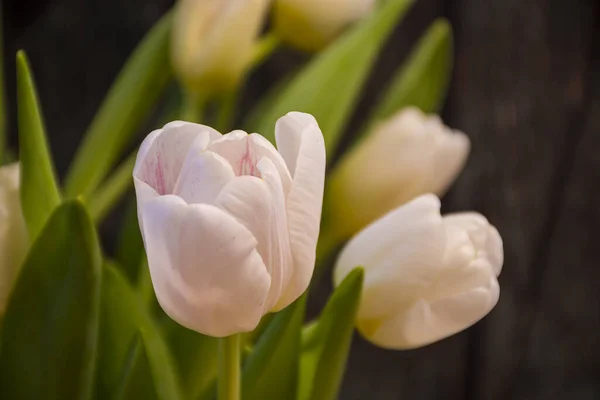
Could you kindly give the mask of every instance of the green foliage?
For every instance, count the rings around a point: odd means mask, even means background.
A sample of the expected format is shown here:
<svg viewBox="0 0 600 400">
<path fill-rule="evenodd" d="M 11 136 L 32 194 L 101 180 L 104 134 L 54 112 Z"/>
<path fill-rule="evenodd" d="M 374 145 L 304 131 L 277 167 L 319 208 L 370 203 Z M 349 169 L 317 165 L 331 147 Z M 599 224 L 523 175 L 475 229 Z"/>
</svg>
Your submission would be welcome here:
<svg viewBox="0 0 600 400">
<path fill-rule="evenodd" d="M 195 400 L 212 390 L 217 376 L 218 356 L 218 339 L 204 335 L 188 329 L 178 324 L 165 315 L 162 327 L 166 335 L 167 342 L 172 353 L 177 371 L 181 382 L 182 390 L 186 398 Z"/>
<path fill-rule="evenodd" d="M 298 400 L 332 400 L 337 399 L 349 352 L 354 328 L 354 323 L 359 304 L 362 289 L 364 272 L 362 268 L 355 268 L 343 281 L 334 292 L 317 322 L 307 327 L 309 340 L 303 340 L 303 345 L 300 364 L 300 383 L 298 393 Z"/>
<path fill-rule="evenodd" d="M 66 202 L 57 208 L 35 242 L 23 266 L 12 293 L 5 315 L 0 343 L 0 399 L 36 400 L 91 399 L 95 367 L 101 273 L 101 259 L 99 246 L 91 219 L 79 201 L 74 200 Z"/>
<path fill-rule="evenodd" d="M 55 208 L 60 202 L 60 196 L 56 181 L 53 165 L 47 143 L 45 129 L 37 96 L 37 92 L 30 71 L 27 58 L 23 51 L 18 51 L 16 61 L 17 74 L 18 122 L 19 140 L 20 148 L 19 157 L 21 164 L 20 178 L 21 182 L 20 192 L 22 209 L 31 240 L 34 240 Z"/>
<path fill-rule="evenodd" d="M 122 381 L 116 391 L 115 400 L 128 400 L 132 399 L 159 400 L 156 390 L 148 356 L 141 332 L 139 332 L 134 338 L 127 355 L 121 374 Z"/>
<path fill-rule="evenodd" d="M 261 133 L 274 142 L 274 128 L 276 120 L 290 111 L 306 112 L 315 116 L 324 134 L 328 157 L 334 155 L 344 124 L 353 110 L 363 86 L 385 40 L 412 3 L 412 0 L 390 0 L 384 4 L 375 12 L 312 60 L 309 65 L 298 74 L 277 96 L 267 95 L 270 103 L 274 105 L 267 110 L 259 105 L 256 112 L 252 113 L 247 125 L 251 131 Z"/>
<path fill-rule="evenodd" d="M 387 90 L 370 117 L 370 126 L 378 121 L 388 118 L 401 109 L 408 106 L 415 106 L 427 113 L 435 112 L 439 110 L 445 98 L 451 77 L 453 59 L 452 32 L 449 23 L 444 19 L 439 19 L 431 25 L 410 54 L 407 61 L 398 69 Z"/>
<path fill-rule="evenodd" d="M 300 344 L 300 333 L 304 317 L 306 294 L 285 309 L 277 314 L 269 324 L 245 363 L 242 378 L 242 396 L 243 400 L 280 399 L 293 399 L 297 390 Z"/>
<path fill-rule="evenodd" d="M 92 194 L 121 154 L 124 148 L 131 140 L 137 129 L 154 107 L 167 86 L 172 74 L 169 61 L 169 46 L 171 15 L 170 12 L 159 21 L 146 36 L 129 59 L 111 88 L 88 130 L 73 162 L 66 180 L 65 194 L 72 197 L 82 195 L 87 198 Z"/>
<path fill-rule="evenodd" d="M 131 354 L 132 343 L 140 331 L 144 347 L 144 351 L 152 378 L 152 384 L 155 390 L 157 399 L 164 400 L 176 400 L 181 399 L 179 384 L 170 354 L 164 340 L 146 308 L 124 276 L 113 265 L 107 264 L 103 270 L 100 328 L 98 346 L 99 347 L 95 397 L 97 400 L 115 398 L 123 386 L 123 368 Z"/>
</svg>

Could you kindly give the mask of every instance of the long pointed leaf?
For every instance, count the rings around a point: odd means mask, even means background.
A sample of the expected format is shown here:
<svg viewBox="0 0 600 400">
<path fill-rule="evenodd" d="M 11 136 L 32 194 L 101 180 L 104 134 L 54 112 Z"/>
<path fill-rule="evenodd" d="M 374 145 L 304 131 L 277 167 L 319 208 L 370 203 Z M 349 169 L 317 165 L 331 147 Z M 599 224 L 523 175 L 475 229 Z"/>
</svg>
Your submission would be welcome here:
<svg viewBox="0 0 600 400">
<path fill-rule="evenodd" d="M 120 382 L 119 372 L 127 357 L 129 348 L 138 331 L 142 331 L 146 351 L 155 386 L 158 399 L 163 400 L 177 400 L 181 399 L 180 391 L 171 356 L 163 339 L 145 307 L 141 302 L 133 288 L 129 285 L 126 279 L 114 266 L 107 264 L 103 269 L 103 287 L 101 301 L 101 312 L 99 342 L 98 373 L 96 377 L 96 400 L 113 397 L 118 389 Z"/>
<path fill-rule="evenodd" d="M 66 180 L 65 193 L 69 196 L 83 195 L 88 198 L 100 183 L 122 153 L 124 147 L 130 142 L 138 127 L 153 108 L 165 89 L 172 74 L 170 66 L 168 48 L 170 28 L 172 19 L 170 13 L 162 18 L 146 36 L 131 56 L 115 81 L 88 130 L 73 162 Z"/>
<path fill-rule="evenodd" d="M 362 268 L 355 268 L 344 280 L 334 292 L 316 324 L 309 325 L 310 339 L 304 342 L 300 366 L 300 382 L 298 394 L 298 400 L 336 400 L 338 395 L 346 365 L 353 333 L 354 323 L 359 304 L 364 274 Z"/>
<path fill-rule="evenodd" d="M 370 70 L 385 40 L 412 3 L 413 0 L 389 0 L 369 17 L 319 55 L 282 90 L 271 108 L 265 112 L 259 106 L 260 114 L 253 112 L 247 124 L 251 131 L 259 132 L 273 141 L 275 121 L 280 117 L 291 111 L 300 111 L 313 114 L 319 123 L 324 135 L 328 156 L 333 155 L 345 122 L 351 113 Z"/>
<path fill-rule="evenodd" d="M 45 129 L 37 96 L 37 92 L 33 80 L 26 55 L 23 51 L 19 51 L 16 59 L 17 79 L 18 115 L 19 147 L 19 157 L 21 164 L 21 185 L 20 190 L 22 210 L 31 240 L 34 240 L 55 208 L 60 202 L 60 196 L 56 181 L 53 165 L 46 138 Z"/>
<path fill-rule="evenodd" d="M 201 334 L 183 327 L 166 316 L 162 326 L 164 332 L 165 332 L 168 344 L 172 352 L 175 363 L 180 379 L 183 393 L 190 399 L 196 399 L 204 393 L 210 390 L 216 380 L 218 363 L 218 339 Z"/>
<path fill-rule="evenodd" d="M 159 399 L 156 390 L 145 345 L 143 339 L 142 333 L 138 332 L 133 341 L 129 349 L 127 357 L 121 373 L 121 383 L 114 398 L 116 400 L 128 400 L 132 399 L 155 400 Z"/>
<path fill-rule="evenodd" d="M 284 310 L 277 314 L 257 343 L 250 356 L 245 362 L 242 379 L 242 398 L 246 400 L 277 399 L 294 399 L 297 390 L 300 344 L 300 336 L 304 315 L 306 294 Z"/>
<path fill-rule="evenodd" d="M 388 118 L 401 109 L 408 106 L 417 106 L 427 113 L 438 111 L 443 103 L 450 81 L 452 70 L 452 32 L 449 23 L 444 19 L 438 19 L 431 25 L 410 54 L 408 59 L 397 72 L 384 96 L 374 110 L 370 118 L 371 124 L 383 119 Z"/>
<path fill-rule="evenodd" d="M 34 244 L 22 268 L 7 307 L 0 343 L 0 399 L 38 400 L 90 399 L 91 394 L 95 363 L 99 308 L 101 256 L 97 238 L 91 219 L 80 202 L 74 200 L 65 203 L 57 208 Z"/>
</svg>

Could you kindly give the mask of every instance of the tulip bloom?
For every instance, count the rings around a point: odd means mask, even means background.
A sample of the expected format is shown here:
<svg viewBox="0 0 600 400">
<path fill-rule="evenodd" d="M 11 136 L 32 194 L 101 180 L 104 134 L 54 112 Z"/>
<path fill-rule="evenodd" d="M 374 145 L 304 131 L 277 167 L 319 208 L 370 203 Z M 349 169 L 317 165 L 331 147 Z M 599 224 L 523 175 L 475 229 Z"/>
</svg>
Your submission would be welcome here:
<svg viewBox="0 0 600 400">
<path fill-rule="evenodd" d="M 464 133 L 452 130 L 445 126 L 437 116 L 426 116 L 418 108 L 407 108 L 388 120 L 376 125 L 371 133 L 342 159 L 332 174 L 328 190 L 328 199 L 336 204 L 327 204 L 331 212 L 332 223 L 346 236 L 350 236 L 389 211 L 425 193 L 434 193 L 439 196 L 443 195 L 462 169 L 470 150 L 470 141 Z"/>
<path fill-rule="evenodd" d="M 264 314 L 284 308 L 300 296 L 307 288 L 313 272 L 321 212 L 325 167 L 325 150 L 323 137 L 316 121 L 310 114 L 290 113 L 278 120 L 275 128 L 278 150 L 261 135 L 236 131 L 223 135 L 209 127 L 185 122 L 173 122 L 151 133 L 141 145 L 133 175 L 137 197 L 139 222 L 145 245 L 152 280 L 158 300 L 167 314 L 180 324 L 199 332 L 219 337 L 254 329 Z"/>
<path fill-rule="evenodd" d="M 274 29 L 283 40 L 304 51 L 318 51 L 334 40 L 343 30 L 346 26 L 358 20 L 369 13 L 373 8 L 376 0 L 276 0 L 274 7 Z"/>
<path fill-rule="evenodd" d="M 8 300 L 9 295 L 17 275 L 26 253 L 27 245 L 27 234 L 25 222 L 21 209 L 19 193 L 19 177 L 20 175 L 18 162 L 0 168 L 0 316 L 4 313 Z"/>
<path fill-rule="evenodd" d="M 235 88 L 250 65 L 255 44 L 261 29 L 271 0 L 179 0 L 173 25 L 172 58 L 174 68 L 183 84 L 192 92 L 213 93 L 229 92 Z"/>
<path fill-rule="evenodd" d="M 439 199 L 431 194 L 420 197 L 378 219 L 354 237 L 346 246 L 338 259 L 334 273 L 334 281 L 337 286 L 355 266 L 363 266 L 365 273 L 364 286 L 356 323 L 358 329 L 365 338 L 379 346 L 392 349 L 407 349 L 423 346 L 450 336 L 469 327 L 490 312 L 499 299 L 499 285 L 497 279 L 503 265 L 503 251 L 502 240 L 498 232 L 482 215 L 475 213 L 457 213 L 441 217 Z"/>
</svg>

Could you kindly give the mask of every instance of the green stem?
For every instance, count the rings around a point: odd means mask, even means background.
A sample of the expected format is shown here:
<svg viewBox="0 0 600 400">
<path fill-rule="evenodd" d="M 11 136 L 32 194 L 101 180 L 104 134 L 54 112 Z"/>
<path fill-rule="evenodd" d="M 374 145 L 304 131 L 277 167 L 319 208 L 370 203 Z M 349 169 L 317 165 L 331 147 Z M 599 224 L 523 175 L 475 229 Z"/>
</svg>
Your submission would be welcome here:
<svg viewBox="0 0 600 400">
<path fill-rule="evenodd" d="M 325 272 L 333 261 L 333 257 L 341 245 L 346 239 L 342 234 L 334 229 L 333 228 L 332 224 L 327 223 L 323 223 L 321 229 L 317 246 L 316 253 L 315 271 L 314 272 L 311 285 L 315 285 L 322 277 Z"/>
<path fill-rule="evenodd" d="M 251 63 L 252 66 L 255 67 L 261 64 L 278 48 L 281 43 L 281 41 L 274 32 L 269 32 L 259 40 L 255 47 L 254 52 Z"/>
<path fill-rule="evenodd" d="M 240 346 L 241 342 L 241 338 L 240 333 L 219 339 L 219 365 L 218 388 L 218 400 L 240 400 L 241 384 L 240 358 L 241 350 Z"/>
<path fill-rule="evenodd" d="M 130 188 L 133 181 L 132 176 L 133 169 L 135 164 L 137 151 L 131 154 L 126 160 L 121 163 L 117 169 L 94 193 L 89 200 L 89 210 L 92 217 L 96 222 L 100 222 L 112 208 L 121 198 L 124 193 Z"/>
<path fill-rule="evenodd" d="M 230 131 L 231 125 L 233 121 L 234 113 L 237 100 L 237 89 L 232 92 L 225 94 L 221 97 L 220 105 L 217 116 L 216 127 L 217 130 L 224 134 Z"/>
<path fill-rule="evenodd" d="M 182 120 L 190 122 L 198 123 L 202 120 L 204 108 L 207 100 L 205 96 L 195 93 L 189 92 L 185 92 L 182 107 L 182 114 L 181 116 Z"/>
</svg>

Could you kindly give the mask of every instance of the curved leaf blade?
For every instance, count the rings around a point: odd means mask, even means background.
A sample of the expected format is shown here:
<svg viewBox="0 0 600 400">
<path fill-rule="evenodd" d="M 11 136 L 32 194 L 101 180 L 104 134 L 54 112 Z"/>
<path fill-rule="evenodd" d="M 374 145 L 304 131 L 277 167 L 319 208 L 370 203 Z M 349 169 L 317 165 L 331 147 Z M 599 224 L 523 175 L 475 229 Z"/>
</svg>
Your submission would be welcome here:
<svg viewBox="0 0 600 400">
<path fill-rule="evenodd" d="M 408 106 L 415 106 L 427 113 L 436 112 L 442 105 L 448 89 L 452 72 L 453 56 L 452 33 L 451 27 L 447 20 L 440 18 L 431 25 L 411 52 L 408 59 L 397 72 L 384 96 L 374 110 L 370 118 L 370 124 L 388 118 L 401 109 Z"/>
<path fill-rule="evenodd" d="M 365 81 L 385 40 L 414 0 L 389 0 L 370 16 L 312 60 L 279 94 L 274 102 L 272 95 L 266 95 L 274 105 L 265 112 L 259 107 L 260 114 L 251 114 L 247 124 L 252 132 L 259 132 L 274 142 L 274 128 L 276 120 L 290 111 L 299 111 L 309 113 L 315 116 L 323 132 L 328 156 L 333 156 L 346 120 L 353 110 Z"/>
<path fill-rule="evenodd" d="M 90 399 L 94 375 L 99 309 L 101 256 L 97 238 L 91 219 L 79 201 L 73 200 L 64 203 L 57 208 L 33 245 L 17 280 L 6 311 L 0 343 L 0 398 L 29 400 L 40 399 L 56 400 L 71 399 Z"/>
<path fill-rule="evenodd" d="M 120 376 L 120 368 L 124 364 L 128 354 L 130 345 L 138 333 L 141 332 L 158 399 L 163 400 L 177 400 L 181 399 L 179 384 L 168 349 L 154 322 L 133 288 L 128 284 L 127 280 L 118 269 L 108 263 L 103 269 L 103 284 L 101 300 L 100 329 L 98 347 L 99 351 L 96 380 L 96 399 L 112 398 L 118 390 L 121 381 Z"/>
<path fill-rule="evenodd" d="M 55 208 L 60 204 L 60 197 L 50 153 L 47 142 L 43 120 L 35 86 L 25 52 L 19 51 L 16 58 L 17 78 L 19 157 L 21 164 L 20 178 L 21 180 L 20 193 L 22 210 L 31 240 L 34 240 Z"/>
<path fill-rule="evenodd" d="M 92 194 L 122 153 L 124 147 L 130 142 L 138 127 L 155 105 L 166 87 L 172 74 L 168 49 L 171 20 L 171 13 L 167 13 L 147 34 L 130 57 L 115 81 L 90 126 L 72 164 L 66 179 L 65 194 L 71 197 L 82 195 L 87 198 Z"/>
<path fill-rule="evenodd" d="M 261 336 L 255 347 L 244 365 L 242 380 L 242 398 L 247 400 L 274 399 L 294 399 L 297 389 L 301 331 L 305 310 L 306 294 L 275 316 Z"/>
<path fill-rule="evenodd" d="M 142 334 L 138 331 L 138 335 L 135 336 L 128 352 L 126 360 L 121 373 L 122 380 L 120 385 L 116 392 L 115 400 L 127 400 L 137 398 L 147 400 L 158 400 L 153 378 L 147 353 Z"/>
<path fill-rule="evenodd" d="M 343 281 L 334 292 L 317 322 L 308 326 L 309 333 L 304 340 L 300 364 L 300 383 L 298 393 L 298 400 L 333 400 L 337 399 L 350 349 L 354 328 L 354 322 L 359 305 L 363 282 L 364 272 L 362 268 L 355 268 Z"/>
</svg>

